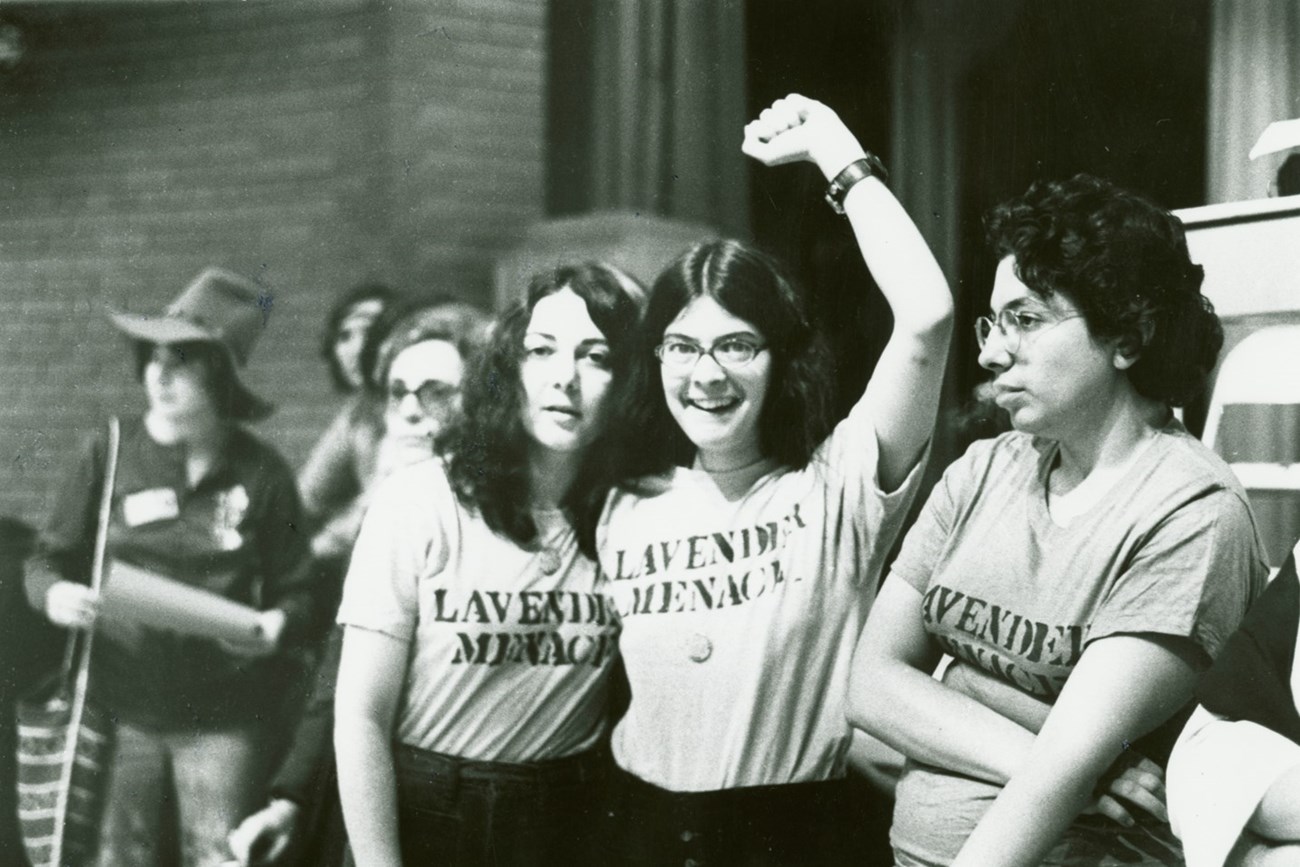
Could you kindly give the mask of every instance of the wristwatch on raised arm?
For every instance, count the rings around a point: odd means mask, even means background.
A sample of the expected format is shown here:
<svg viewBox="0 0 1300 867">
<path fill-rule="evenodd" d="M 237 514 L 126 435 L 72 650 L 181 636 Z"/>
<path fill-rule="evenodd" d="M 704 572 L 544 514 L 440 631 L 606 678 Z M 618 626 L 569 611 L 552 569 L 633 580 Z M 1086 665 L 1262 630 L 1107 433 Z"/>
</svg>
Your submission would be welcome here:
<svg viewBox="0 0 1300 867">
<path fill-rule="evenodd" d="M 860 181 L 873 176 L 879 178 L 883 184 L 888 182 L 888 173 L 880 159 L 868 151 L 865 156 L 850 163 L 832 179 L 825 196 L 826 201 L 837 214 L 844 214 L 844 200 L 849 190 Z"/>
</svg>

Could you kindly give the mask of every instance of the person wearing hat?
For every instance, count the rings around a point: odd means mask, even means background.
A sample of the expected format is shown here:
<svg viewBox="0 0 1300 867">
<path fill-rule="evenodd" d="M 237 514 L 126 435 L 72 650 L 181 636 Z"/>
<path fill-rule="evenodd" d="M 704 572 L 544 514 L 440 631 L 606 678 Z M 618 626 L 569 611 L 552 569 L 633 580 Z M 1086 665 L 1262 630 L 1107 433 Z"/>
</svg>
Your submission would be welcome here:
<svg viewBox="0 0 1300 867">
<path fill-rule="evenodd" d="M 112 314 L 112 322 L 130 339 L 148 407 L 142 416 L 123 418 L 107 544 L 109 595 L 116 564 L 148 572 L 256 609 L 261 638 L 238 646 L 145 626 L 114 615 L 87 585 L 101 487 L 106 474 L 107 436 L 93 435 L 59 488 L 36 551 L 26 564 L 25 584 L 31 604 L 59 626 L 98 632 L 91 672 L 92 695 L 117 721 L 117 746 L 108 784 L 98 864 L 137 867 L 166 863 L 208 867 L 227 860 L 226 831 L 255 805 L 263 787 L 268 745 L 296 669 L 282 649 L 302 637 L 313 612 L 308 551 L 293 474 L 279 454 L 239 425 L 268 415 L 272 406 L 246 388 L 239 375 L 265 326 L 265 296 L 255 283 L 214 267 L 202 272 L 160 316 Z M 176 811 L 180 858 L 162 849 L 167 809 Z"/>
</svg>

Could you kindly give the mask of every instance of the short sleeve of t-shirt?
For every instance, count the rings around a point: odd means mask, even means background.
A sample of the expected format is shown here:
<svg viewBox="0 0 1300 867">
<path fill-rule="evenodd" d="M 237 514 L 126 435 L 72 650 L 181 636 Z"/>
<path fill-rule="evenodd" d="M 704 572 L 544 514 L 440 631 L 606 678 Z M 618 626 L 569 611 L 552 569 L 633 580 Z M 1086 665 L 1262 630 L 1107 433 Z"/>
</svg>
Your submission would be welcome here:
<svg viewBox="0 0 1300 867">
<path fill-rule="evenodd" d="M 1220 488 L 1193 500 L 1167 515 L 1146 539 L 1099 606 L 1089 631 L 1089 641 L 1121 633 L 1149 633 L 1188 637 L 1214 659 L 1230 634 L 1236 629 L 1260 585 L 1248 577 L 1258 564 L 1254 526 L 1246 505 L 1235 492 Z"/>
<path fill-rule="evenodd" d="M 905 480 L 893 491 L 881 491 L 878 476 L 879 446 L 875 425 L 869 414 L 870 408 L 864 400 L 859 400 L 844 419 L 837 424 L 829 437 L 815 450 L 812 461 L 830 473 L 832 485 L 842 490 L 843 504 L 850 514 L 870 500 L 886 499 L 900 493 L 910 493 L 915 486 L 911 483 L 917 467 L 925 465 L 928 457 L 928 445 L 920 454 Z"/>
<path fill-rule="evenodd" d="M 1049 512 L 1044 483 L 1046 468 L 1055 458 L 1055 444 L 1015 432 L 973 445 L 936 486 L 894 565 L 894 572 L 920 592 L 926 628 L 947 652 L 1046 699 L 1057 695 L 1088 642 L 1118 633 L 1151 633 L 1190 638 L 1213 657 L 1262 587 L 1264 571 L 1253 521 L 1241 490 L 1224 463 L 1175 423 L 1170 423 L 1114 485 L 1066 526 L 1058 525 Z"/>
<path fill-rule="evenodd" d="M 868 582 L 874 591 L 888 554 L 919 488 L 929 456 L 929 444 L 922 450 L 903 481 L 892 491 L 882 491 L 879 478 L 879 443 L 875 425 L 869 414 L 870 407 L 861 399 L 815 452 L 805 472 L 819 475 L 824 482 L 826 525 L 823 529 L 827 546 L 836 562 L 860 563 L 859 568 L 837 570 L 837 574 L 847 578 L 856 585 Z"/>
<path fill-rule="evenodd" d="M 377 490 L 362 525 L 344 585 L 338 620 L 340 624 L 376 631 L 407 642 L 413 639 L 418 615 L 417 586 L 421 577 L 440 570 L 447 557 L 447 537 L 439 516 L 451 514 L 455 499 L 439 463 L 431 460 L 407 472 L 388 477 Z"/>
<path fill-rule="evenodd" d="M 992 440 L 973 443 L 962 457 L 947 468 L 931 491 L 921 511 L 906 536 L 889 573 L 906 581 L 921 593 L 926 591 L 931 577 L 950 539 L 961 504 L 968 500 L 976 477 L 986 472 L 992 453 Z"/>
</svg>

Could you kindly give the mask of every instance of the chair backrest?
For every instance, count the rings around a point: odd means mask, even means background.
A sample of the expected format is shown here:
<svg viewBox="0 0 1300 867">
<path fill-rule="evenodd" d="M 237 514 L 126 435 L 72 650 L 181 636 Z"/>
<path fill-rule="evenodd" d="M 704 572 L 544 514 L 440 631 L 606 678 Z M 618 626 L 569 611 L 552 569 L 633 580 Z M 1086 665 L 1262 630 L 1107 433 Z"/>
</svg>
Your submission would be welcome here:
<svg viewBox="0 0 1300 867">
<path fill-rule="evenodd" d="M 1205 426 L 1205 442 L 1213 448 L 1217 441 L 1224 408 L 1230 405 L 1259 405 L 1300 404 L 1300 325 L 1274 325 L 1261 328 L 1240 341 L 1223 360 L 1215 382 Z"/>
<path fill-rule="evenodd" d="M 1204 441 L 1227 461 L 1250 496 L 1270 562 L 1278 566 L 1300 535 L 1300 324 L 1262 326 L 1239 342 L 1225 357 L 1216 378 L 1205 425 Z"/>
</svg>

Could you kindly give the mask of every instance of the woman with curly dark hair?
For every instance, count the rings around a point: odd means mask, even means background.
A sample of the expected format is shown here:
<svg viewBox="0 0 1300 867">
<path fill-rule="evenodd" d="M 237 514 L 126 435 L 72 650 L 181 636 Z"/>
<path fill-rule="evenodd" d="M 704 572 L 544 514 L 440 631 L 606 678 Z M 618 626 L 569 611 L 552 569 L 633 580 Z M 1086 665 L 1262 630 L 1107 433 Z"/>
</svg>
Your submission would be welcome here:
<svg viewBox="0 0 1300 867">
<path fill-rule="evenodd" d="M 592 558 L 595 514 L 608 486 L 601 464 L 612 399 L 623 378 L 644 293 L 630 278 L 604 264 L 557 267 L 534 278 L 526 299 L 500 319 L 487 347 L 462 381 L 462 414 L 444 439 L 445 460 L 413 465 L 384 484 L 373 499 L 353 555 L 339 616 L 345 635 L 336 699 L 335 747 L 345 820 L 357 865 L 448 864 L 584 864 L 607 719 L 612 667 L 617 655 L 618 619 L 599 587 Z"/>
<path fill-rule="evenodd" d="M 607 863 L 848 864 L 846 756 L 851 738 L 844 707 L 849 658 L 887 554 L 916 491 L 925 449 L 933 427 L 950 334 L 952 301 L 945 279 L 918 231 L 881 179 L 883 170 L 828 107 L 797 95 L 779 100 L 746 128 L 744 150 L 767 164 L 809 160 L 831 181 L 831 203 L 848 217 L 867 265 L 894 312 L 894 330 L 861 400 L 838 426 L 830 418 L 833 363 L 807 302 L 770 258 L 734 240 L 700 243 L 664 271 L 652 289 L 637 359 L 651 369 L 639 377 L 627 472 L 636 479 L 614 492 L 604 516 L 598 549 L 624 628 L 621 646 L 631 688 L 630 706 L 612 735 L 617 784 L 607 820 L 613 838 Z"/>
<path fill-rule="evenodd" d="M 1263 586 L 1266 570 L 1247 499 L 1226 465 L 1186 431 L 1171 411 L 1202 392 L 1222 342 L 1220 323 L 1201 291 L 1202 269 L 1190 261 L 1181 223 L 1168 211 L 1099 179 L 1081 175 L 1065 182 L 1041 182 L 992 212 L 987 225 L 991 246 L 1000 256 L 989 314 L 976 322 L 980 364 L 993 373 L 991 392 L 1015 430 L 977 443 L 945 472 L 895 561 L 860 639 L 850 686 L 853 722 L 905 753 L 907 760 L 897 791 L 891 838 L 899 865 L 1037 865 L 1182 864 L 1164 813 L 1162 767 L 1192 697 L 1193 686 Z M 932 676 L 944 653 L 955 660 L 939 680 Z"/>
</svg>

